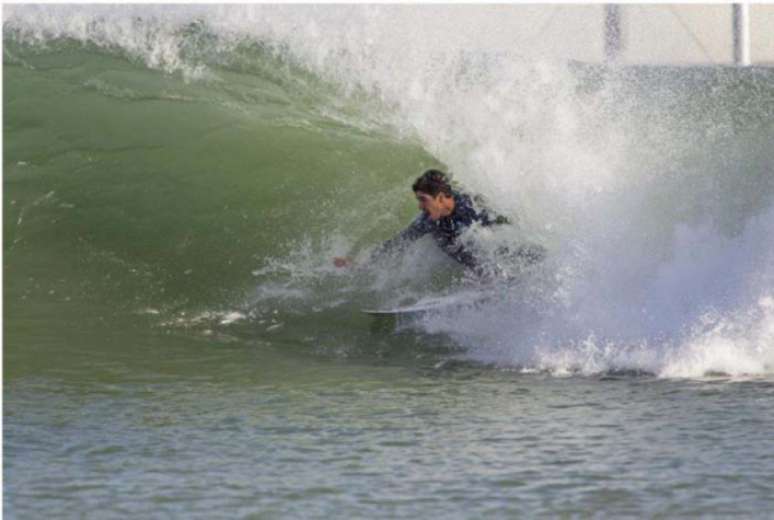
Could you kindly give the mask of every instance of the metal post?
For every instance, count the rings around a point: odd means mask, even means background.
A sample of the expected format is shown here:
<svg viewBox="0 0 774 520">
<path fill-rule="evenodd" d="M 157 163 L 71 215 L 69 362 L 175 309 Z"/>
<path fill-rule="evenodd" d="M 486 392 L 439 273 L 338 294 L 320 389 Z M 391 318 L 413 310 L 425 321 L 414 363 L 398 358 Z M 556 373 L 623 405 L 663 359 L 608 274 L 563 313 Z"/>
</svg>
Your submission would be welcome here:
<svg viewBox="0 0 774 520">
<path fill-rule="evenodd" d="M 732 4 L 733 49 L 733 57 L 735 65 L 750 66 L 750 43 L 749 20 L 749 4 L 744 3 L 740 4 Z"/>
<path fill-rule="evenodd" d="M 621 50 L 621 23 L 620 6 L 613 4 L 605 4 L 604 45 L 605 62 L 614 62 L 618 60 Z"/>
</svg>

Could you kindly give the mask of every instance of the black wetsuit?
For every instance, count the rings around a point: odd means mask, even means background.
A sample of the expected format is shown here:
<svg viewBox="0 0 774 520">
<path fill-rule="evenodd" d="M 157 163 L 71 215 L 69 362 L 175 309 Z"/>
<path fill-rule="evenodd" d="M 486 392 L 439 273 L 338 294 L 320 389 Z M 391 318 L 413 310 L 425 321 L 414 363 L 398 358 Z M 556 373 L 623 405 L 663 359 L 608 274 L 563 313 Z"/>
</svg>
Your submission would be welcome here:
<svg viewBox="0 0 774 520">
<path fill-rule="evenodd" d="M 465 229 L 477 222 L 483 226 L 508 223 L 507 218 L 492 216 L 486 209 L 476 210 L 470 197 L 455 191 L 451 191 L 455 204 L 451 214 L 434 221 L 423 210 L 410 225 L 396 236 L 382 244 L 373 254 L 377 256 L 402 248 L 406 245 L 430 233 L 437 244 L 450 256 L 455 260 L 469 268 L 475 268 L 479 266 L 477 259 L 458 242 L 459 237 Z"/>
</svg>

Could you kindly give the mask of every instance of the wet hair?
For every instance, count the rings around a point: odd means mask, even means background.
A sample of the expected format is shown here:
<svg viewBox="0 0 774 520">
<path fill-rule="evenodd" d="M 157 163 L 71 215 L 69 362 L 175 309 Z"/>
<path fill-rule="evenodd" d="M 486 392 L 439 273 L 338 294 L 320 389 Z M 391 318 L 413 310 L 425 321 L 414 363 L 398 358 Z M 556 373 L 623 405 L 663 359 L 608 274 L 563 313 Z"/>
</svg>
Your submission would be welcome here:
<svg viewBox="0 0 774 520">
<path fill-rule="evenodd" d="M 431 169 L 426 171 L 419 177 L 415 181 L 411 187 L 414 192 L 420 191 L 429 195 L 435 198 L 440 192 L 448 196 L 452 196 L 452 190 L 449 178 L 445 173 L 439 170 Z"/>
</svg>

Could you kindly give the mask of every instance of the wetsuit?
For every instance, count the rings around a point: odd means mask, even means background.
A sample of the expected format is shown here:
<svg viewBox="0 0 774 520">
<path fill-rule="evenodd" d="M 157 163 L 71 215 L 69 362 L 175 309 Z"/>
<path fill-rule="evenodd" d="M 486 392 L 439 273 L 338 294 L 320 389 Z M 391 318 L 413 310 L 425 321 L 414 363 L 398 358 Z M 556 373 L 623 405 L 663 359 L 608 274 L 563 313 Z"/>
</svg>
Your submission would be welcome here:
<svg viewBox="0 0 774 520">
<path fill-rule="evenodd" d="M 452 191 L 455 204 L 451 215 L 433 221 L 426 212 L 421 212 L 412 223 L 395 237 L 385 242 L 372 255 L 378 256 L 404 247 L 408 244 L 430 233 L 437 244 L 450 256 L 455 260 L 469 268 L 476 268 L 479 264 L 475 257 L 458 242 L 459 237 L 466 228 L 477 222 L 484 226 L 509 223 L 505 217 L 494 217 L 485 209 L 477 211 L 474 207 L 471 198 L 467 195 Z"/>
</svg>

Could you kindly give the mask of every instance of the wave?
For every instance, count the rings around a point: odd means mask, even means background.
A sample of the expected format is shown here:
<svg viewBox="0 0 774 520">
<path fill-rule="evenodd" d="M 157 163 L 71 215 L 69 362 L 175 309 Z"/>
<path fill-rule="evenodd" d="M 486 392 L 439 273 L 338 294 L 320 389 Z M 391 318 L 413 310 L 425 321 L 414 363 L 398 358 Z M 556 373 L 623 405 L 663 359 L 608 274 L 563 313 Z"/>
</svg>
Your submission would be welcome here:
<svg viewBox="0 0 774 520">
<path fill-rule="evenodd" d="M 281 322 L 287 337 L 313 337 L 334 314 L 354 314 L 365 302 L 400 302 L 463 288 L 497 293 L 497 302 L 427 316 L 411 324 L 415 331 L 446 336 L 472 360 L 528 370 L 593 373 L 615 370 L 640 370 L 671 377 L 711 373 L 756 374 L 772 372 L 774 157 L 774 91 L 770 69 L 643 67 L 607 68 L 556 57 L 537 41 L 503 30 L 527 12 L 517 6 L 221 6 L 9 6 L 4 10 L 6 90 L 6 255 L 18 266 L 32 257 L 65 260 L 74 279 L 64 291 L 84 297 L 94 292 L 169 323 L 225 329 L 249 322 L 259 334 L 275 334 Z M 517 224 L 493 234 L 482 231 L 469 239 L 485 256 L 503 243 L 540 242 L 551 252 L 541 267 L 526 275 L 512 265 L 497 265 L 524 278 L 518 286 L 477 286 L 444 257 L 421 242 L 406 255 L 351 273 L 332 268 L 330 257 L 348 253 L 365 260 L 369 248 L 397 231 L 415 212 L 407 187 L 422 168 L 449 168 L 459 186 L 484 196 L 491 207 Z M 336 337 L 345 344 L 369 342 L 362 320 L 349 323 L 351 334 Z M 11 278 L 12 294 L 35 296 Z M 47 290 L 54 277 L 37 272 Z"/>
</svg>

